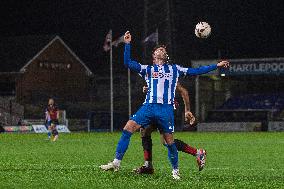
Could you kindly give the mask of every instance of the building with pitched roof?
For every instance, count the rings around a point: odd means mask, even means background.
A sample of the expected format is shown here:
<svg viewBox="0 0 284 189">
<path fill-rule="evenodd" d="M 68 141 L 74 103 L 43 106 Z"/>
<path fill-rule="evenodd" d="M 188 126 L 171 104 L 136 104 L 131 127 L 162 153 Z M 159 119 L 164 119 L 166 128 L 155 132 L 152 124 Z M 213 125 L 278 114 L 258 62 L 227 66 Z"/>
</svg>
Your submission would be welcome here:
<svg viewBox="0 0 284 189">
<path fill-rule="evenodd" d="M 84 63 L 68 46 L 59 36 L 53 35 L 41 35 L 39 36 L 27 36 L 11 37 L 0 39 L 0 96 L 14 96 L 17 102 L 24 104 L 26 103 L 31 104 L 46 102 L 47 98 L 53 97 L 58 101 L 87 101 L 89 98 L 90 78 L 94 75 Z"/>
</svg>

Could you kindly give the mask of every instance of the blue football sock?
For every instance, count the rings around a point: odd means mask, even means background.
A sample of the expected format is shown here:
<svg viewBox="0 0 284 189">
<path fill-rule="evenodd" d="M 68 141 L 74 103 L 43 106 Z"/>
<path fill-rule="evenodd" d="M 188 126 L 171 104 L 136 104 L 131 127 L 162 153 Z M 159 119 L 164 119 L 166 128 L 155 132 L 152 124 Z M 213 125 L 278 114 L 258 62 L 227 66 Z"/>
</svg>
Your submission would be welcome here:
<svg viewBox="0 0 284 189">
<path fill-rule="evenodd" d="M 115 158 L 119 160 L 123 160 L 122 159 L 128 147 L 132 133 L 126 130 L 123 130 L 122 135 L 118 143 L 116 150 L 116 156 Z"/>
<path fill-rule="evenodd" d="M 169 159 L 173 169 L 178 169 L 178 151 L 176 147 L 175 143 L 174 143 L 170 145 L 166 145 L 168 149 L 168 159 Z"/>
<path fill-rule="evenodd" d="M 48 138 L 51 138 L 51 133 L 52 132 L 48 131 Z"/>
</svg>

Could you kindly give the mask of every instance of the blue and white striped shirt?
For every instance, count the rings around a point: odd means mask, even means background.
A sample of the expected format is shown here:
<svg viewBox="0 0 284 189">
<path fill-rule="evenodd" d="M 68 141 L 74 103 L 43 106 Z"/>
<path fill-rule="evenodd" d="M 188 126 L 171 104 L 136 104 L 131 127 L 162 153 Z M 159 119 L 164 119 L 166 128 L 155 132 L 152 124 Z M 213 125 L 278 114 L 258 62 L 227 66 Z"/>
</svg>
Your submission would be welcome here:
<svg viewBox="0 0 284 189">
<path fill-rule="evenodd" d="M 153 103 L 170 104 L 174 104 L 174 100 L 176 87 L 179 77 L 185 75 L 198 75 L 206 73 L 211 71 L 217 69 L 217 65 L 213 64 L 208 66 L 204 66 L 197 68 L 185 68 L 175 64 L 151 65 L 142 65 L 135 61 L 131 60 L 130 55 L 130 44 L 125 44 L 124 57 L 124 63 L 129 69 L 138 73 L 144 78 L 147 83 L 148 89 L 145 101 L 144 103 Z"/>
</svg>

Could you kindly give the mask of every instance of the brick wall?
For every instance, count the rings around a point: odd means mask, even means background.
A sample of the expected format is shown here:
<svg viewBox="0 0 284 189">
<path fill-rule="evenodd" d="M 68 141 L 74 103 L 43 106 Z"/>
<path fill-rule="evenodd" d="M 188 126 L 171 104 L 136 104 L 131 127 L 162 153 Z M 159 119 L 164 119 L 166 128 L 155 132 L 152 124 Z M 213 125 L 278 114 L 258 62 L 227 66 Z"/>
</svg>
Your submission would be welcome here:
<svg viewBox="0 0 284 189">
<path fill-rule="evenodd" d="M 36 103 L 42 101 L 47 102 L 47 98 L 51 97 L 55 98 L 59 100 L 70 101 L 84 101 L 88 100 L 89 96 L 89 83 L 90 77 L 86 74 L 86 70 L 83 66 L 65 47 L 59 40 L 56 40 L 35 59 L 27 66 L 25 72 L 17 79 L 16 84 L 16 92 L 17 100 L 23 103 Z"/>
</svg>

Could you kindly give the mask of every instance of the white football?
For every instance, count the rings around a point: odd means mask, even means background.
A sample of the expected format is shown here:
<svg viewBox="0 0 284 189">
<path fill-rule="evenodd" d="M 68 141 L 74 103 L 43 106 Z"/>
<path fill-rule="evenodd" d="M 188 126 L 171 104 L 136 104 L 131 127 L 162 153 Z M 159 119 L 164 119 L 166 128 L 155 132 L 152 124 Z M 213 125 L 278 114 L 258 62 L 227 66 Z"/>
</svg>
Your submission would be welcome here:
<svg viewBox="0 0 284 189">
<path fill-rule="evenodd" d="M 209 36 L 211 33 L 211 29 L 210 25 L 206 22 L 200 22 L 196 24 L 195 31 L 195 35 L 199 38 L 205 38 L 209 37 Z"/>
</svg>

